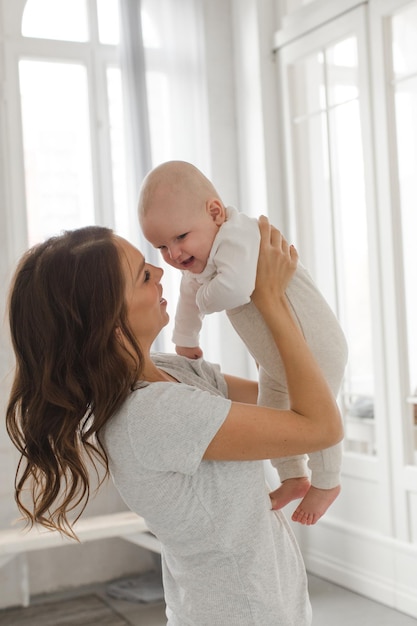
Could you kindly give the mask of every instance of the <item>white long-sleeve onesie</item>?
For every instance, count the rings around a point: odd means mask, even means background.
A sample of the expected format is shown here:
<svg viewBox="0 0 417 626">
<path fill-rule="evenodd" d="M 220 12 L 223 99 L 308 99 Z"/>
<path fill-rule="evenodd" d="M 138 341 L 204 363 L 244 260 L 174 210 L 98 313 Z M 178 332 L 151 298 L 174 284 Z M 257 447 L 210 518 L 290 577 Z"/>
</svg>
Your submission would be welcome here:
<svg viewBox="0 0 417 626">
<path fill-rule="evenodd" d="M 204 315 L 225 310 L 230 310 L 249 302 L 255 285 L 260 236 L 257 220 L 250 218 L 231 207 L 227 207 L 226 212 L 227 219 L 220 228 L 214 242 L 204 271 L 199 274 L 183 271 L 173 333 L 173 343 L 185 347 L 194 347 L 199 345 L 199 336 Z"/>
<path fill-rule="evenodd" d="M 183 273 L 172 341 L 177 345 L 187 347 L 199 346 L 199 335 L 204 315 L 225 310 L 233 326 L 259 365 L 259 404 L 282 409 L 290 408 L 283 363 L 269 330 L 250 298 L 255 285 L 260 238 L 258 221 L 243 214 L 228 206 L 226 210 L 227 219 L 220 228 L 212 247 L 206 267 L 201 274 Z M 339 390 L 347 359 L 347 349 L 345 337 L 335 316 L 304 267 L 299 263 L 296 271 L 287 288 L 286 293 L 292 312 L 301 329 L 335 396 Z M 339 484 L 341 463 L 341 443 L 323 451 L 309 454 L 309 463 L 312 484 L 318 488 L 329 489 Z M 290 478 L 309 475 L 303 455 L 272 460 L 273 464 L 278 470 L 281 481 Z"/>
</svg>

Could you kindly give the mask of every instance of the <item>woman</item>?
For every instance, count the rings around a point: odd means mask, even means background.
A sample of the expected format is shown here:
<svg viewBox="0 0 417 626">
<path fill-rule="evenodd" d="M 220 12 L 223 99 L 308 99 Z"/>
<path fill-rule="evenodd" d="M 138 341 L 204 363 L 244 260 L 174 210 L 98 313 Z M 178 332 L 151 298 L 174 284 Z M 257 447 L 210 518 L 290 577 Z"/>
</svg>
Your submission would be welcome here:
<svg viewBox="0 0 417 626">
<path fill-rule="evenodd" d="M 22 258 L 10 294 L 10 323 L 17 368 L 7 412 L 7 431 L 23 456 L 16 480 L 16 499 L 27 520 L 72 534 L 68 516 L 73 507 L 87 501 L 89 482 L 84 453 L 103 462 L 128 506 L 143 517 L 162 544 L 163 576 L 169 626 L 296 626 L 307 626 L 311 619 L 304 566 L 297 545 L 282 513 L 272 511 L 264 478 L 262 459 L 314 451 L 334 444 L 343 437 L 339 413 L 333 397 L 287 308 L 284 290 L 297 264 L 297 253 L 263 217 L 260 221 L 261 243 L 253 305 L 261 311 L 284 361 L 292 410 L 282 411 L 256 406 L 257 383 L 221 374 L 219 368 L 200 360 L 192 361 L 176 355 L 151 355 L 152 342 L 169 320 L 160 282 L 162 270 L 146 263 L 140 251 L 105 228 L 91 227 L 70 232 L 34 247 Z M 23 502 L 23 491 L 30 485 L 31 504 Z"/>
</svg>

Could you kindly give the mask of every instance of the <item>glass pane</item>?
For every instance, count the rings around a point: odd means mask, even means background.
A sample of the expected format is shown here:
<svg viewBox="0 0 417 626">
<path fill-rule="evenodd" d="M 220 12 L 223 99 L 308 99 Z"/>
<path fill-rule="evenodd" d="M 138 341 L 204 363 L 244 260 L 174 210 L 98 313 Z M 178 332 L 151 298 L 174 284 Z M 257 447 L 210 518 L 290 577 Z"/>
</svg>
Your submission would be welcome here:
<svg viewBox="0 0 417 626">
<path fill-rule="evenodd" d="M 409 74 L 417 71 L 417 4 L 413 3 L 409 8 L 403 10 L 392 18 L 392 43 L 393 65 L 394 74 L 398 77 L 405 74 Z"/>
<path fill-rule="evenodd" d="M 396 90 L 395 99 L 399 176 L 401 204 L 402 241 L 404 276 L 406 295 L 406 312 L 409 353 L 410 394 L 417 394 L 417 289 L 417 248 L 416 244 L 417 226 L 417 211 L 416 207 L 417 187 L 417 119 L 416 115 L 417 107 L 417 78 L 403 82 Z"/>
<path fill-rule="evenodd" d="M 28 37 L 84 42 L 88 41 L 89 37 L 87 11 L 86 0 L 27 0 L 22 19 L 22 35 Z"/>
<path fill-rule="evenodd" d="M 302 216 L 299 226 L 299 231 L 302 247 L 314 265 L 309 265 L 309 271 L 315 276 L 321 290 L 335 311 L 337 305 L 336 300 L 333 249 L 333 227 L 331 211 L 329 176 L 328 143 L 326 114 L 322 113 L 305 119 L 298 123 L 294 123 L 294 162 L 298 177 L 302 184 L 296 184 L 295 195 L 295 203 Z M 316 254 L 316 247 L 317 243 L 320 254 Z"/>
<path fill-rule="evenodd" d="M 338 236 L 337 249 L 340 271 L 340 287 L 343 291 L 343 324 L 348 337 L 349 348 L 348 393 L 358 396 L 372 397 L 374 393 L 372 350 L 371 338 L 372 334 L 369 269 L 368 262 L 367 222 L 365 198 L 364 172 L 361 133 L 358 101 L 332 109 L 330 113 L 333 197 Z"/>
<path fill-rule="evenodd" d="M 328 100 L 329 106 L 337 105 L 350 100 L 358 98 L 359 93 L 358 88 L 358 64 L 356 38 L 353 37 L 342 41 L 327 49 L 325 54 L 328 85 Z"/>
<path fill-rule="evenodd" d="M 29 246 L 63 230 L 94 223 L 94 213 L 90 143 L 89 111 L 86 68 L 80 65 L 34 61 L 21 61 L 19 65 L 27 201 Z"/>
<path fill-rule="evenodd" d="M 119 7 L 118 0 L 97 0 L 98 23 L 99 37 L 100 43 L 114 45 L 118 45 L 120 40 L 119 25 Z"/>
<path fill-rule="evenodd" d="M 294 202 L 298 216 L 297 230 L 302 248 L 308 259 L 309 267 L 320 289 L 339 318 L 346 335 L 349 347 L 349 361 L 341 396 L 346 425 L 345 448 L 350 451 L 375 455 L 375 437 L 373 400 L 374 384 L 368 243 L 364 169 L 359 105 L 357 41 L 350 37 L 331 46 L 322 53 L 318 53 L 296 63 L 289 72 L 293 129 Z"/>
<path fill-rule="evenodd" d="M 417 96 L 417 79 L 415 75 L 417 70 L 417 1 L 413 3 L 392 17 L 392 44 L 393 72 L 397 82 L 393 84 L 395 103 L 395 113 L 399 184 L 402 237 L 401 246 L 402 251 L 405 298 L 403 309 L 405 314 L 407 338 L 407 348 L 405 357 L 408 363 L 409 426 L 409 439 L 414 442 L 414 461 L 417 465 L 417 294 L 417 249 L 416 245 L 417 221 L 416 201 L 417 187 L 416 173 L 417 169 L 417 123 L 416 118 Z"/>
<path fill-rule="evenodd" d="M 113 199 L 114 205 L 115 225 L 117 233 L 127 238 L 129 237 L 129 218 L 127 209 L 128 205 L 127 192 L 128 186 L 126 178 L 126 149 L 124 129 L 124 122 L 122 93 L 121 72 L 119 68 L 107 68 L 107 85 L 109 108 L 111 155 L 113 183 Z"/>
<path fill-rule="evenodd" d="M 292 111 L 294 117 L 304 116 L 310 113 L 316 113 L 324 109 L 326 105 L 325 99 L 324 54 L 320 52 L 304 58 L 290 68 L 291 99 Z"/>
<path fill-rule="evenodd" d="M 343 388 L 343 400 L 345 416 L 345 449 L 356 453 L 375 454 L 374 401 L 374 383 L 372 337 L 372 324 L 368 251 L 367 217 L 365 195 L 365 184 L 359 105 L 358 101 L 354 101 L 331 109 L 329 115 L 333 197 L 336 238 L 335 239 L 335 259 L 338 269 L 338 285 L 340 297 L 340 312 L 342 324 L 345 331 L 349 347 L 349 358 Z"/>
</svg>

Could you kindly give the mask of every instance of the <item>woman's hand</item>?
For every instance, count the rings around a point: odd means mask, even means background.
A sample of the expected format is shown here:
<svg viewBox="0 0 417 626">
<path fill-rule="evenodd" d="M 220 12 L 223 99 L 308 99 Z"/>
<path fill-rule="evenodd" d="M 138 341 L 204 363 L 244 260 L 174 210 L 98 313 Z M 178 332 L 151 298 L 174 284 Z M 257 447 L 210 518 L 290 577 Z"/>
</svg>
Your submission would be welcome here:
<svg viewBox="0 0 417 626">
<path fill-rule="evenodd" d="M 256 279 L 255 289 L 252 295 L 252 299 L 254 303 L 260 311 L 264 312 L 265 308 L 272 307 L 284 296 L 286 288 L 297 267 L 298 258 L 298 254 L 294 246 L 290 245 L 276 228 L 271 225 L 265 216 L 259 217 L 259 227 L 261 236 Z"/>
</svg>

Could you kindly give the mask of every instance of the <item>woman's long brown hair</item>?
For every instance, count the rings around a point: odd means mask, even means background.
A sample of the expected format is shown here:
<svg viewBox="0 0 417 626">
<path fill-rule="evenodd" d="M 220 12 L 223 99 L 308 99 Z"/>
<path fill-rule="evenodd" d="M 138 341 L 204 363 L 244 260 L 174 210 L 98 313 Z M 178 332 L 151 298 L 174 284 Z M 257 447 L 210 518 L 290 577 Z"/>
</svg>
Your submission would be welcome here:
<svg viewBox="0 0 417 626">
<path fill-rule="evenodd" d="M 86 460 L 90 460 L 95 468 L 102 463 L 108 476 L 108 459 L 98 437 L 99 431 L 124 401 L 141 372 L 142 354 L 127 325 L 124 298 L 124 283 L 118 248 L 112 231 L 106 228 L 92 226 L 64 233 L 32 248 L 23 256 L 16 270 L 9 297 L 9 321 L 16 362 L 16 369 L 6 414 L 6 425 L 9 436 L 21 454 L 15 482 L 15 497 L 20 511 L 31 525 L 35 522 L 75 537 L 67 514 L 77 507 L 85 508 L 90 494 L 90 483 Z M 121 331 L 131 348 L 127 350 L 118 340 Z"/>
</svg>

